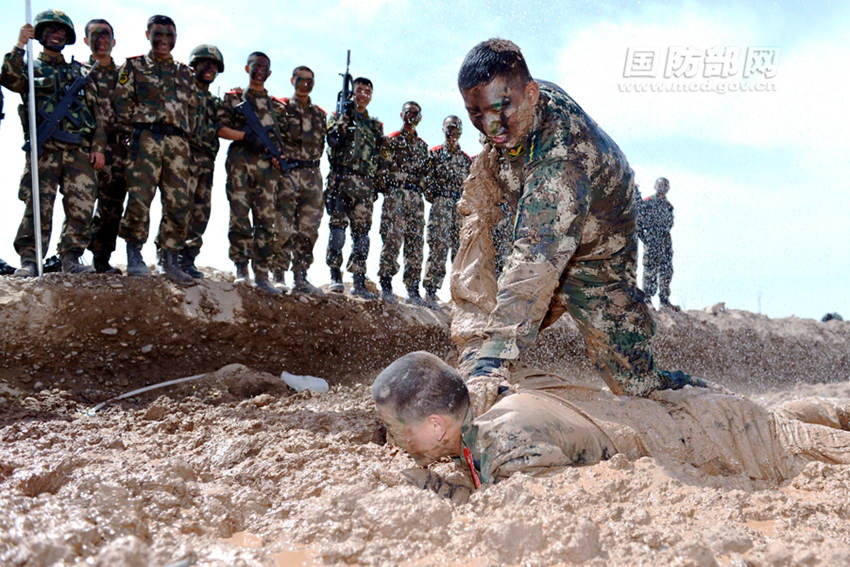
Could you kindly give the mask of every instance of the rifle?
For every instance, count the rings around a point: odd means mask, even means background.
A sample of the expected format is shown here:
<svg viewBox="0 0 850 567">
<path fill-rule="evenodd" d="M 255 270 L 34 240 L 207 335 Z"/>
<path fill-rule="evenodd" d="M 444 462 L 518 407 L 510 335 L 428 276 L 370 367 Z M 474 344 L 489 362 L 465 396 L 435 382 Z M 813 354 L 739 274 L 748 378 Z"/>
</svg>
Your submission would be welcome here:
<svg viewBox="0 0 850 567">
<path fill-rule="evenodd" d="M 59 141 L 76 145 L 81 145 L 83 140 L 79 134 L 66 132 L 59 128 L 68 111 L 75 102 L 80 91 L 84 88 L 91 73 L 97 66 L 99 62 L 95 63 L 86 75 L 80 74 L 68 88 L 59 103 L 51 113 L 47 114 L 44 109 L 46 102 L 38 112 L 43 119 L 36 132 L 37 154 L 41 154 L 45 143 L 52 138 Z M 67 116 L 74 126 L 80 126 L 80 121 Z M 26 141 L 22 149 L 26 151 L 30 150 L 30 141 Z"/>
<path fill-rule="evenodd" d="M 353 92 L 353 81 L 349 71 L 350 63 L 350 48 L 347 52 L 345 74 L 339 74 L 342 78 L 342 90 L 338 92 L 336 111 L 337 116 L 350 115 L 353 108 L 352 92 Z"/>
<path fill-rule="evenodd" d="M 253 108 L 248 100 L 244 100 L 234 108 L 245 117 L 248 130 L 256 136 L 262 143 L 266 151 L 272 159 L 276 160 L 282 172 L 288 172 L 296 167 L 297 163 L 291 162 L 284 157 L 280 149 L 283 144 L 273 142 L 268 133 L 268 129 L 274 128 L 270 126 L 267 128 L 262 125 Z"/>
</svg>

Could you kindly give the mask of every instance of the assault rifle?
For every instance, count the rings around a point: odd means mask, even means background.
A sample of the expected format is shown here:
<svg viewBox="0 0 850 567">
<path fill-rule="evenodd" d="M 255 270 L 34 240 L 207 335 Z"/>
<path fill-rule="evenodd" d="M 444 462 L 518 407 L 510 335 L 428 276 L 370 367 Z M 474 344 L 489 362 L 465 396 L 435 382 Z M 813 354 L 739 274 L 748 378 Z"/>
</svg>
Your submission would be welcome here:
<svg viewBox="0 0 850 567">
<path fill-rule="evenodd" d="M 80 120 L 66 115 L 74 103 L 80 103 L 76 100 L 80 91 L 84 88 L 91 73 L 97 66 L 99 62 L 95 63 L 86 75 L 80 74 L 68 88 L 60 101 L 53 111 L 48 114 L 44 109 L 44 104 L 38 113 L 43 119 L 38 126 L 36 134 L 38 156 L 42 153 L 44 145 L 49 139 L 55 139 L 59 141 L 76 145 L 81 145 L 83 141 L 79 134 L 66 132 L 60 129 L 61 121 L 67 117 L 74 126 L 80 127 Z M 25 151 L 30 151 L 30 140 L 22 146 Z"/>
<path fill-rule="evenodd" d="M 243 101 L 234 108 L 245 117 L 246 121 L 247 131 L 253 134 L 263 145 L 266 152 L 272 159 L 277 161 L 281 171 L 287 172 L 297 167 L 297 164 L 289 161 L 284 157 L 280 149 L 283 145 L 280 143 L 276 143 L 270 138 L 268 130 L 273 128 L 272 126 L 264 127 L 261 123 L 250 103 L 246 100 Z"/>
<path fill-rule="evenodd" d="M 342 90 L 338 92 L 336 111 L 337 116 L 350 115 L 353 109 L 354 104 L 352 99 L 353 87 L 353 82 L 352 77 L 349 71 L 350 63 L 350 48 L 347 52 L 345 74 L 339 74 L 342 78 Z"/>
</svg>

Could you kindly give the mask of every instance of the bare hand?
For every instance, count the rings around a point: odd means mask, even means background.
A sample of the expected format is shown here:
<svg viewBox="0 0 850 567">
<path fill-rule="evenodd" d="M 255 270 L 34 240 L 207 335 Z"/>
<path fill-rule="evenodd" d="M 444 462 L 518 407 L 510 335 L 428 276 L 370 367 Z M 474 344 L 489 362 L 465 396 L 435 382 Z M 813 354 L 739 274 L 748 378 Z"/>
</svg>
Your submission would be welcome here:
<svg viewBox="0 0 850 567">
<path fill-rule="evenodd" d="M 28 40 L 30 39 L 34 39 L 35 35 L 34 29 L 31 24 L 26 24 L 21 27 L 18 40 L 17 47 L 23 50 Z"/>
<path fill-rule="evenodd" d="M 105 164 L 105 154 L 101 152 L 92 152 L 90 155 L 90 162 L 92 163 L 95 170 L 99 170 L 103 168 Z"/>
</svg>

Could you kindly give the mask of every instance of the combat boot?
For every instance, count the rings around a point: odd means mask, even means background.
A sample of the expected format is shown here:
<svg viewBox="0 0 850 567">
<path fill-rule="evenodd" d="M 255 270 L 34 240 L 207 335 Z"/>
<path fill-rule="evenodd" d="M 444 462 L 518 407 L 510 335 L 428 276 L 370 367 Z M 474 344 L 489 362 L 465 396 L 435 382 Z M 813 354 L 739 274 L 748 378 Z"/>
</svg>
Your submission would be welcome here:
<svg viewBox="0 0 850 567">
<path fill-rule="evenodd" d="M 365 284 L 365 274 L 353 274 L 353 284 L 351 290 L 351 295 L 369 300 L 377 299 L 377 295 L 368 290 Z"/>
<path fill-rule="evenodd" d="M 123 272 L 119 269 L 110 265 L 109 260 L 109 256 L 95 255 L 93 262 L 94 268 L 97 273 L 108 274 L 117 274 L 119 275 Z"/>
<path fill-rule="evenodd" d="M 398 303 L 392 290 L 392 285 L 391 278 L 387 277 L 380 277 L 381 293 L 381 297 L 384 302 L 391 304 L 396 304 Z"/>
<path fill-rule="evenodd" d="M 194 283 L 194 279 L 180 268 L 180 256 L 178 252 L 170 250 L 162 250 L 162 273 L 171 281 L 180 285 L 190 285 Z"/>
<path fill-rule="evenodd" d="M 19 277 L 36 277 L 38 274 L 37 265 L 35 260 L 29 259 L 22 259 L 22 265 L 14 271 L 14 276 Z"/>
<path fill-rule="evenodd" d="M 275 285 L 281 286 L 285 287 L 285 270 L 280 269 L 276 269 L 273 273 L 273 280 Z"/>
<path fill-rule="evenodd" d="M 4 260 L 0 259 L 0 275 L 11 275 L 15 273 L 16 269 L 10 265 L 5 262 Z"/>
<path fill-rule="evenodd" d="M 269 280 L 267 271 L 263 270 L 259 270 L 254 269 L 254 286 L 259 290 L 272 295 L 282 295 L 283 292 L 272 284 Z"/>
<path fill-rule="evenodd" d="M 248 262 L 235 262 L 236 272 L 235 283 L 249 282 L 250 279 L 248 269 Z"/>
<path fill-rule="evenodd" d="M 296 271 L 294 274 L 294 279 L 293 290 L 302 293 L 314 295 L 323 295 L 322 291 L 318 288 L 312 285 L 307 279 L 306 272 L 302 271 Z"/>
<path fill-rule="evenodd" d="M 60 258 L 62 270 L 63 273 L 73 274 L 94 273 L 95 269 L 91 266 L 82 263 L 80 258 L 83 253 L 79 251 L 67 251 L 62 253 Z"/>
<path fill-rule="evenodd" d="M 421 297 L 419 292 L 418 285 L 407 288 L 408 297 L 405 301 L 406 304 L 417 306 L 424 306 L 424 303 Z"/>
<path fill-rule="evenodd" d="M 194 279 L 201 279 L 204 277 L 203 273 L 199 271 L 195 265 L 195 259 L 199 253 L 199 249 L 184 248 L 179 257 L 179 264 L 183 272 L 184 272 Z"/>
<path fill-rule="evenodd" d="M 342 276 L 340 268 L 335 268 L 333 267 L 330 269 L 331 273 L 331 283 L 328 289 L 330 292 L 339 293 L 344 293 L 344 285 L 342 280 Z"/>
<path fill-rule="evenodd" d="M 141 251 L 141 245 L 127 242 L 126 248 L 127 250 L 127 272 L 128 276 L 150 276 L 150 271 L 147 265 L 143 262 Z"/>
<path fill-rule="evenodd" d="M 425 306 L 430 309 L 437 311 L 441 310 L 440 309 L 435 291 L 436 290 L 430 289 L 426 289 Z"/>
</svg>

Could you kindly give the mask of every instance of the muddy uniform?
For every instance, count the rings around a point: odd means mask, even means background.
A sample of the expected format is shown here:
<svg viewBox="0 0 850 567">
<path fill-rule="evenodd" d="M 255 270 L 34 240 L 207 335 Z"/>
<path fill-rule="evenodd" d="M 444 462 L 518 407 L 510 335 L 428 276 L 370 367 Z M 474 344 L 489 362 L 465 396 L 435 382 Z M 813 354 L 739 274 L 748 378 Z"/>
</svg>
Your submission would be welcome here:
<svg viewBox="0 0 850 567">
<path fill-rule="evenodd" d="M 287 241 L 291 233 L 290 216 L 285 217 L 279 213 L 276 198 L 279 184 L 283 182 L 279 169 L 275 168 L 266 152 L 261 152 L 242 141 L 233 141 L 229 146 L 226 163 L 227 180 L 226 192 L 230 205 L 230 221 L 228 234 L 230 243 L 229 256 L 234 263 L 252 262 L 255 273 L 267 271 L 276 231 L 283 242 Z M 242 95 L 234 90 L 226 94 L 218 113 L 217 128 L 228 127 L 243 131 L 247 129 L 245 116 L 235 108 L 245 100 L 251 105 L 261 125 L 266 128 L 272 139 L 280 139 L 279 124 L 283 105 L 269 95 L 266 90 L 257 91 L 247 88 Z"/>
<path fill-rule="evenodd" d="M 65 218 L 57 249 L 61 255 L 67 252 L 82 253 L 89 244 L 92 213 L 97 191 L 95 172 L 89 158 L 92 152 L 106 153 L 106 137 L 98 113 L 97 90 L 93 81 L 88 80 L 82 95 L 78 95 L 59 125 L 64 142 L 54 137 L 45 142 L 38 161 L 42 253 L 46 254 L 51 233 L 53 206 L 58 186 L 62 193 Z M 66 89 L 84 72 L 83 66 L 76 62 L 67 63 L 62 55 L 54 56 L 42 52 L 33 63 L 37 112 L 48 116 L 63 97 Z M 13 245 L 23 261 L 35 264 L 36 258 L 30 167 L 30 152 L 26 151 L 25 169 L 20 184 L 18 197 L 27 205 Z M 16 47 L 4 57 L 0 85 L 22 95 L 19 111 L 25 139 L 29 140 L 28 82 L 23 50 Z"/>
<path fill-rule="evenodd" d="M 541 384 L 504 397 L 487 412 L 474 419 L 468 417 L 462 428 L 463 444 L 470 450 L 479 480 L 483 483 L 493 483 L 519 472 L 534 474 L 555 467 L 595 464 L 620 452 L 632 461 L 648 455 L 663 463 L 688 464 L 707 474 L 744 475 L 752 479 L 779 482 L 797 473 L 806 462 L 850 463 L 849 404 L 845 401 L 808 398 L 772 412 L 746 398 L 699 389 L 656 392 L 648 399 L 615 396 L 609 392 L 585 387 L 556 385 L 543 378 Z M 462 461 L 459 466 L 470 472 L 469 466 Z"/>
<path fill-rule="evenodd" d="M 110 57 L 110 63 L 107 67 L 99 65 L 92 70 L 90 79 L 97 89 L 99 112 L 105 128 L 107 143 L 105 156 L 106 160 L 104 167 L 97 171 L 97 204 L 92 223 L 92 237 L 88 247 L 95 257 L 107 259 L 115 249 L 118 232 L 124 206 L 124 200 L 127 192 L 126 175 L 127 146 L 122 143 L 113 107 L 113 95 L 118 79 L 118 68 Z M 95 63 L 95 59 L 90 57 L 88 63 L 90 68 Z"/>
<path fill-rule="evenodd" d="M 355 274 L 365 274 L 369 245 L 369 231 L 371 227 L 373 204 L 376 196 L 375 180 L 380 152 L 383 141 L 383 124 L 366 113 L 361 114 L 353 110 L 353 119 L 339 120 L 335 112 L 330 118 L 328 128 L 328 156 L 331 169 L 328 177 L 325 198 L 326 209 L 330 217 L 330 235 L 326 261 L 329 267 L 339 269 L 342 264 L 342 250 L 345 239 L 345 229 L 350 221 L 353 244 L 347 265 L 348 271 Z"/>
<path fill-rule="evenodd" d="M 380 258 L 379 277 L 391 279 L 399 270 L 397 259 L 403 244 L 404 248 L 404 268 L 403 281 L 407 289 L 417 289 L 420 281 L 423 257 L 424 215 L 424 204 L 422 194 L 425 188 L 429 162 L 427 145 L 415 132 L 397 131 L 387 136 L 383 154 L 386 166 L 383 172 L 385 197 L 383 202 L 380 231 L 383 242 Z"/>
<path fill-rule="evenodd" d="M 453 336 L 465 349 L 464 360 L 482 358 L 515 360 L 536 338 L 539 331 L 567 311 L 579 326 L 591 356 L 612 391 L 619 394 L 645 395 L 661 387 L 670 387 L 671 373 L 655 369 L 650 342 L 656 328 L 635 282 L 636 253 L 633 173 L 620 149 L 573 100 L 555 84 L 543 83 L 529 136 L 518 150 L 496 150 L 486 146 L 471 168 L 480 178 L 490 177 L 495 188 L 489 195 L 468 195 L 469 183 L 489 185 L 475 178 L 466 184 L 459 208 L 464 218 L 459 253 L 454 265 L 452 295 L 458 308 L 453 318 Z M 494 255 L 490 232 L 503 216 L 498 204 L 517 202 L 511 250 L 495 287 L 483 294 L 469 291 L 495 276 L 482 273 L 482 254 Z"/>
<path fill-rule="evenodd" d="M 119 70 L 118 83 L 114 91 L 113 102 L 119 127 L 131 138 L 126 176 L 128 196 L 127 205 L 119 229 L 119 235 L 129 243 L 140 245 L 148 240 L 150 219 L 150 206 L 158 186 L 161 192 L 162 216 L 159 228 L 159 246 L 164 251 L 180 252 L 185 246 L 187 223 L 192 201 L 188 186 L 189 168 L 191 157 L 188 138 L 192 130 L 190 120 L 191 102 L 198 95 L 191 68 L 170 58 L 159 60 L 152 53 L 129 58 Z"/>
<path fill-rule="evenodd" d="M 637 235 L 644 243 L 644 265 L 643 290 L 647 297 L 652 297 L 660 285 L 659 296 L 662 302 L 668 301 L 670 294 L 670 285 L 673 274 L 672 259 L 673 255 L 671 235 L 674 219 L 673 206 L 666 198 L 658 195 L 654 195 L 645 199 L 639 204 L 637 217 Z"/>
<path fill-rule="evenodd" d="M 423 283 L 426 290 L 434 292 L 441 287 L 446 271 L 446 261 L 450 250 L 454 260 L 459 244 L 457 202 L 461 195 L 463 182 L 468 174 L 471 158 L 457 147 L 454 151 L 443 145 L 430 149 L 429 176 L 425 194 L 431 206 L 428 222 L 428 237 L 429 255 L 426 267 L 426 272 Z"/>
<path fill-rule="evenodd" d="M 288 161 L 296 163 L 296 168 L 289 171 L 289 175 L 284 177 L 278 197 L 281 202 L 295 200 L 286 206 L 284 210 L 294 210 L 292 221 L 293 231 L 288 245 L 284 246 L 277 237 L 273 248 L 272 269 L 286 271 L 290 265 L 290 257 L 293 272 L 306 271 L 313 262 L 313 248 L 316 241 L 323 212 L 323 182 L 319 168 L 320 159 L 324 150 L 325 138 L 327 131 L 327 116 L 324 110 L 308 101 L 307 105 L 302 105 L 294 98 L 279 99 L 283 106 L 281 132 L 283 143 L 283 154 Z"/>
</svg>

